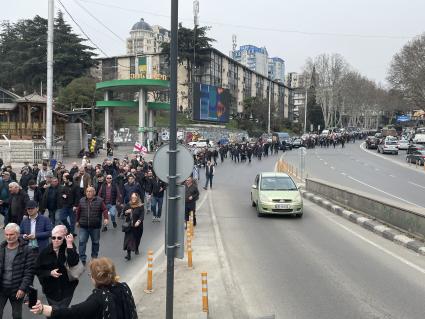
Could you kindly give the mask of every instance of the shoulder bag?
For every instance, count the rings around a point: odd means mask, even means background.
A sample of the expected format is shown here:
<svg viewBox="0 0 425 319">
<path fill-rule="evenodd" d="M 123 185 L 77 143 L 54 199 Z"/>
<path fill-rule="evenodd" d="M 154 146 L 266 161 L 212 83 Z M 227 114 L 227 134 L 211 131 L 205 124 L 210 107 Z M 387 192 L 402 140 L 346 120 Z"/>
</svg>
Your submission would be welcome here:
<svg viewBox="0 0 425 319">
<path fill-rule="evenodd" d="M 64 265 L 67 271 L 69 281 L 74 281 L 79 279 L 84 272 L 85 270 L 85 268 L 81 261 L 82 260 L 79 260 L 77 265 L 73 266 L 69 266 L 66 260 Z M 65 255 L 67 261 L 67 256 L 66 248 L 65 250 Z"/>
</svg>

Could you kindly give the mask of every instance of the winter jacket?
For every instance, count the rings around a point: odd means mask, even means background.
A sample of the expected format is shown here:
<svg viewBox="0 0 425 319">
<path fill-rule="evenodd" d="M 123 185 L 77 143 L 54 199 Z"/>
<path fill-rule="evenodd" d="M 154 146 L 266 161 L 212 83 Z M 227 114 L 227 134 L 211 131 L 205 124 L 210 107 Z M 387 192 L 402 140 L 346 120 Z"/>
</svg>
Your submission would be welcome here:
<svg viewBox="0 0 425 319">
<path fill-rule="evenodd" d="M 49 218 L 46 216 L 39 214 L 36 218 L 36 223 L 35 236 L 39 250 L 39 251 L 43 249 L 48 246 L 51 233 L 53 227 Z M 21 235 L 27 234 L 27 235 L 31 234 L 31 218 L 26 218 L 21 221 L 20 228 Z"/>
<path fill-rule="evenodd" d="M 14 222 L 18 224 L 18 225 L 21 223 L 22 219 L 26 212 L 26 205 L 29 200 L 28 194 L 21 189 L 17 194 L 10 194 L 9 205 L 9 212 L 10 222 Z"/>
<path fill-rule="evenodd" d="M 28 287 L 32 284 L 34 276 L 34 254 L 28 246 L 22 239 L 18 239 L 19 241 L 18 251 L 16 256 L 13 262 L 12 285 L 11 287 L 13 292 L 20 290 L 26 292 L 28 291 Z M 5 241 L 0 244 L 0 286 L 2 285 L 4 272 L 5 252 L 7 244 L 7 241 Z"/>
<path fill-rule="evenodd" d="M 103 219 L 108 219 L 108 211 L 106 206 L 102 198 L 96 196 L 91 200 L 89 200 L 85 197 L 81 198 L 79 204 L 77 208 L 76 221 L 80 223 L 80 227 L 85 228 L 101 228 Z"/>
<path fill-rule="evenodd" d="M 167 184 L 163 182 L 158 178 L 154 178 L 152 184 L 152 192 L 153 196 L 161 198 L 164 196 L 164 192 L 166 188 Z M 159 189 L 163 188 L 162 189 L 162 190 Z"/>
<path fill-rule="evenodd" d="M 28 187 L 28 182 L 32 179 L 34 179 L 33 175 L 31 173 L 27 173 L 27 174 L 22 175 L 19 183 L 23 190 L 26 191 L 27 191 Z"/>
<path fill-rule="evenodd" d="M 65 266 L 65 262 L 71 267 L 77 265 L 79 261 L 79 256 L 75 247 L 73 249 L 67 248 L 66 240 L 65 239 L 59 249 L 58 255 L 54 252 L 52 243 L 50 244 L 40 252 L 35 264 L 35 273 L 38 277 L 42 287 L 43 292 L 47 297 L 56 301 L 59 301 L 65 298 L 73 296 L 74 290 L 78 284 L 78 280 L 70 281 L 69 280 Z M 55 269 L 59 269 L 58 272 L 63 274 L 57 278 L 51 277 L 51 271 Z"/>
<path fill-rule="evenodd" d="M 68 208 L 77 207 L 80 199 L 80 190 L 78 186 L 73 183 L 68 183 L 59 187 L 58 202 L 58 208 Z"/>
<path fill-rule="evenodd" d="M 130 199 L 131 194 L 133 193 L 137 193 L 140 197 L 144 197 L 144 195 L 141 188 L 139 183 L 135 182 L 133 184 L 127 183 L 124 186 L 124 192 L 123 196 L 124 200 L 124 203 L 128 203 Z"/>
<path fill-rule="evenodd" d="M 47 209 L 54 211 L 59 208 L 62 208 L 58 206 L 59 194 L 59 186 L 56 187 L 50 186 L 45 189 L 42 198 L 40 202 L 40 211 L 43 212 Z"/>
<path fill-rule="evenodd" d="M 111 192 L 110 203 L 108 204 L 115 205 L 116 205 L 117 200 L 119 193 L 117 185 L 114 183 L 112 183 L 111 186 Z M 106 198 L 106 189 L 107 185 L 105 181 L 100 187 L 97 195 L 103 199 L 104 201 Z"/>
</svg>

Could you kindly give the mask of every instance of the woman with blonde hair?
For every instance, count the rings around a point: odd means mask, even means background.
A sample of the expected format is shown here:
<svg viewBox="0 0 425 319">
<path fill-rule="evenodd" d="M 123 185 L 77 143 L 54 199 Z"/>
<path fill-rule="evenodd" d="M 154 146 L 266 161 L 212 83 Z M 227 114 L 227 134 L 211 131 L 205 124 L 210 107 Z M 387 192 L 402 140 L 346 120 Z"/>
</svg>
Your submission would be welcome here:
<svg viewBox="0 0 425 319">
<path fill-rule="evenodd" d="M 130 196 L 129 202 L 125 205 L 124 209 L 125 219 L 125 223 L 129 227 L 123 227 L 124 234 L 124 240 L 123 249 L 127 251 L 127 255 L 124 258 L 131 261 L 131 253 L 133 250 L 137 256 L 139 253 L 139 247 L 142 235 L 143 235 L 143 224 L 144 216 L 143 199 L 138 195 L 140 194 L 134 192 Z"/>
<path fill-rule="evenodd" d="M 105 318 L 118 319 L 137 319 L 137 312 L 132 293 L 129 287 L 126 283 L 119 283 L 119 278 L 116 273 L 115 266 L 109 258 L 102 257 L 91 260 L 89 265 L 91 281 L 95 288 L 90 296 L 84 302 L 74 305 L 69 308 L 65 308 L 59 309 L 54 306 L 43 305 L 39 300 L 31 310 L 32 313 L 46 316 L 50 318 L 65 319 L 69 318 L 88 319 L 101 319 Z"/>
</svg>

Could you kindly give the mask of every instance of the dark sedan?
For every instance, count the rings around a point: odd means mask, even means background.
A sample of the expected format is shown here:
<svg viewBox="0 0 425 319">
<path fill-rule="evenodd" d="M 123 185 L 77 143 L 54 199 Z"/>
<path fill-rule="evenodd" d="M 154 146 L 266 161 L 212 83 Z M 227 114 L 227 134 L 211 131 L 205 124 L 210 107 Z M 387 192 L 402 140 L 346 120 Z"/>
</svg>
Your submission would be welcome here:
<svg viewBox="0 0 425 319">
<path fill-rule="evenodd" d="M 407 155 L 406 157 L 406 161 L 409 163 L 414 163 L 420 165 L 424 165 L 425 159 L 425 150 L 415 150 L 411 152 L 413 153 Z"/>
<path fill-rule="evenodd" d="M 377 149 L 378 147 L 379 142 L 379 138 L 372 136 L 368 136 L 366 140 L 366 148 L 369 149 Z"/>
<path fill-rule="evenodd" d="M 425 145 L 421 144 L 410 144 L 407 149 L 406 155 L 407 154 L 411 154 L 415 151 L 419 150 L 423 150 L 425 149 Z"/>
</svg>

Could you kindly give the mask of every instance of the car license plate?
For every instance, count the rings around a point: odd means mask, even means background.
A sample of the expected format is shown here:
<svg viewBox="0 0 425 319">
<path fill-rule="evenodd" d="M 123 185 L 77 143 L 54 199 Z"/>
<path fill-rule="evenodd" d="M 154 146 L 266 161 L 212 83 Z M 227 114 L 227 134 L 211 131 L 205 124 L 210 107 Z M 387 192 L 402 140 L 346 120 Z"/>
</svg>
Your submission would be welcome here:
<svg viewBox="0 0 425 319">
<path fill-rule="evenodd" d="M 275 207 L 277 209 L 288 209 L 289 207 L 289 205 L 287 204 L 276 204 Z"/>
</svg>

